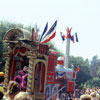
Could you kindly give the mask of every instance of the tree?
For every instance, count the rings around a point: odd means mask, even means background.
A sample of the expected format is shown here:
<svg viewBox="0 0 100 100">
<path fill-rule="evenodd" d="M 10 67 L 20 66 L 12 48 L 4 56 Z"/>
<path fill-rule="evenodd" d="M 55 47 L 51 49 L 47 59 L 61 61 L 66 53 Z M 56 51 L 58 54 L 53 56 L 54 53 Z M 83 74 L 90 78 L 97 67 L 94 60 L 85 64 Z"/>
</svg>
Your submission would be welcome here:
<svg viewBox="0 0 100 100">
<path fill-rule="evenodd" d="M 97 55 L 92 57 L 91 66 L 92 68 L 95 67 L 99 60 Z"/>
<path fill-rule="evenodd" d="M 55 50 L 58 54 L 58 58 L 60 56 L 64 56 L 64 54 L 58 49 L 57 48 L 54 43 L 50 42 L 49 41 L 48 45 L 51 45 L 51 49 Z"/>
<path fill-rule="evenodd" d="M 93 57 L 91 63 L 91 73 L 92 77 L 100 77 L 100 60 L 97 55 Z"/>
<path fill-rule="evenodd" d="M 82 57 L 77 57 L 71 56 L 70 59 L 70 65 L 74 65 L 74 70 L 76 71 L 78 64 L 80 68 L 80 71 L 77 73 L 76 80 L 78 84 L 81 84 L 85 82 L 90 79 L 91 79 L 90 71 L 90 67 L 89 62 L 85 61 L 87 60 L 84 61 Z"/>
<path fill-rule="evenodd" d="M 95 78 L 91 79 L 84 83 L 85 86 L 89 88 L 96 87 L 100 87 L 100 78 L 96 77 L 93 77 Z"/>
</svg>

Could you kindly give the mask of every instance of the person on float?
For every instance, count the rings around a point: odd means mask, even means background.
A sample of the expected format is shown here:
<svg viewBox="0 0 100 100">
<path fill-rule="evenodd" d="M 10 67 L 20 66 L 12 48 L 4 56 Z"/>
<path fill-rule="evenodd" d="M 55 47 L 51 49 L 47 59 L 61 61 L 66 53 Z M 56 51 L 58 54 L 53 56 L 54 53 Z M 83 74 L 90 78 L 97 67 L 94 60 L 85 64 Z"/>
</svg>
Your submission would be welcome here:
<svg viewBox="0 0 100 100">
<path fill-rule="evenodd" d="M 9 81 L 9 83 L 7 87 L 7 91 L 4 96 L 3 99 L 4 100 L 14 100 L 15 95 L 21 91 L 20 85 L 16 82 L 14 81 Z"/>
<path fill-rule="evenodd" d="M 28 74 L 28 67 L 26 66 L 24 66 L 22 71 L 21 69 L 18 73 L 20 73 L 20 76 L 24 76 L 27 72 Z"/>
<path fill-rule="evenodd" d="M 14 81 L 18 82 L 20 85 L 22 82 L 22 75 L 19 71 L 17 76 L 15 76 Z M 23 73 L 23 75 L 24 75 L 24 74 Z"/>
<path fill-rule="evenodd" d="M 26 73 L 26 74 L 22 76 L 22 81 L 21 85 L 22 91 L 26 91 L 27 85 L 27 81 L 28 73 Z"/>
</svg>

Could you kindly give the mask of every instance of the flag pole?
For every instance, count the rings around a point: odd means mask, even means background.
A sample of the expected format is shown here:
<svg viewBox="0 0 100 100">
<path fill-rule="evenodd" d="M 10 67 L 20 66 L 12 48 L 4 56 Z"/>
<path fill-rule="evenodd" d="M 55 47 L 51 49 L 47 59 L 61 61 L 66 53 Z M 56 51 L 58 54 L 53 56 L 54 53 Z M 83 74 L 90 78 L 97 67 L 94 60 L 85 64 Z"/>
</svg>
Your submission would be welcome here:
<svg viewBox="0 0 100 100">
<path fill-rule="evenodd" d="M 68 68 L 69 66 L 69 59 L 70 47 L 70 39 L 68 39 L 70 38 L 66 39 L 66 45 L 65 58 L 65 67 Z"/>
</svg>

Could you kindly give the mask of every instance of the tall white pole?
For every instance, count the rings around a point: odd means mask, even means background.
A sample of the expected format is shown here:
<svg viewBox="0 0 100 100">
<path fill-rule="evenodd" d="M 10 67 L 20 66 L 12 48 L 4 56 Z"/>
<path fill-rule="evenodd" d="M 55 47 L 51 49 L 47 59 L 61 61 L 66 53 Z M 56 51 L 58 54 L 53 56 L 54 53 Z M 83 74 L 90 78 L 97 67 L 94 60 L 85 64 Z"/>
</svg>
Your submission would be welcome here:
<svg viewBox="0 0 100 100">
<path fill-rule="evenodd" d="M 70 48 L 70 39 L 66 39 L 66 47 L 65 58 L 65 62 L 64 60 L 65 64 L 65 67 L 68 68 L 69 66 L 69 60 Z"/>
</svg>

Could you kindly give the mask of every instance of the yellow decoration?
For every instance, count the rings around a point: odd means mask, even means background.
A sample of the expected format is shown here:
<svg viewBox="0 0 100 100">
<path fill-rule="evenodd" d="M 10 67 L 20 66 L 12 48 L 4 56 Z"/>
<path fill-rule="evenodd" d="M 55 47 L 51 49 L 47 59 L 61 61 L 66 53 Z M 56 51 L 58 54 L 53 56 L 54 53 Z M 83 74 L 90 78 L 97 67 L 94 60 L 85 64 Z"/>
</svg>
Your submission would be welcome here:
<svg viewBox="0 0 100 100">
<path fill-rule="evenodd" d="M 0 72 L 0 76 L 4 77 L 4 72 Z"/>
</svg>

